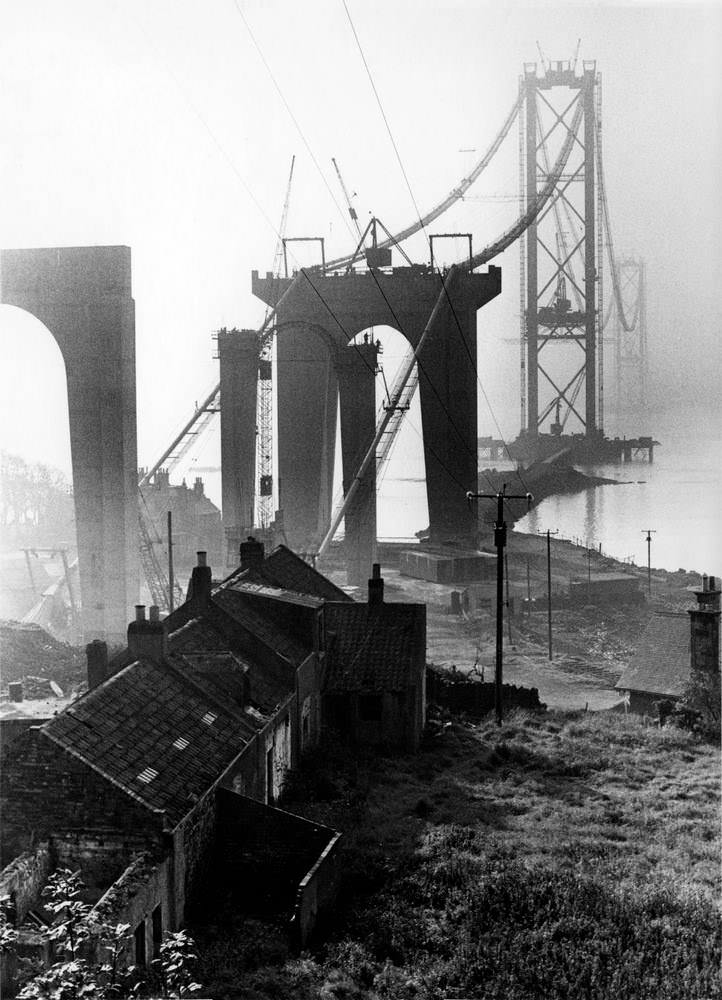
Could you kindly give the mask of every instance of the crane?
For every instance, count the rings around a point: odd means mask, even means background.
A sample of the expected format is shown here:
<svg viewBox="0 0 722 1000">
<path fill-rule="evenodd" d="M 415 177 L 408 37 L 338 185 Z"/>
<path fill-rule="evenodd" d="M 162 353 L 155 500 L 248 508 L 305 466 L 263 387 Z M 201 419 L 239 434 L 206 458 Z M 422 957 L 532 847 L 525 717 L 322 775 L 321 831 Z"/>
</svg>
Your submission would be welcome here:
<svg viewBox="0 0 722 1000">
<path fill-rule="evenodd" d="M 336 159 L 332 157 L 332 162 L 340 184 L 347 206 L 348 212 L 356 231 L 359 242 L 362 238 L 362 235 L 358 220 L 358 215 L 353 205 L 339 168 Z"/>
<path fill-rule="evenodd" d="M 257 462 L 256 521 L 259 528 L 266 530 L 270 525 L 274 515 L 273 492 L 273 393 L 272 370 L 273 330 L 268 326 L 272 311 L 270 305 L 267 310 L 259 340 L 258 397 L 257 408 Z M 295 161 L 295 154 L 291 161 L 286 191 L 278 233 L 278 239 L 274 257 L 273 272 L 275 279 L 280 277 L 283 254 L 283 241 L 286 229 Z"/>
</svg>

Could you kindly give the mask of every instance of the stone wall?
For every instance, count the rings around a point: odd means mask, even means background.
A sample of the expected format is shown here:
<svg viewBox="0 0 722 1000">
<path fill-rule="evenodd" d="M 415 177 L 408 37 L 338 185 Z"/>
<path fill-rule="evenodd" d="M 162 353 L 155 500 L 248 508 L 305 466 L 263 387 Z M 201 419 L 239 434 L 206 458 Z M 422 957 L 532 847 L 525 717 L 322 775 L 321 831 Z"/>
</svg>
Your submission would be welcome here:
<svg viewBox="0 0 722 1000">
<path fill-rule="evenodd" d="M 55 867 L 53 856 L 49 842 L 45 841 L 37 846 L 35 850 L 22 853 L 11 862 L 0 874 L 0 898 L 9 896 L 15 920 L 18 925 L 24 921 L 28 911 L 35 906 L 46 880 Z"/>
<path fill-rule="evenodd" d="M 330 915 L 336 899 L 340 875 L 338 843 L 342 834 L 336 833 L 328 843 L 313 866 L 300 883 L 296 897 L 296 903 L 290 925 L 292 945 L 299 951 L 307 947 L 319 922 Z"/>
<path fill-rule="evenodd" d="M 172 866 L 169 856 L 159 860 L 146 852 L 136 856 L 94 907 L 89 920 L 116 925 L 120 923 L 127 923 L 133 936 L 122 957 L 124 964 L 147 964 L 157 956 L 164 931 L 178 929 L 174 917 Z"/>
<path fill-rule="evenodd" d="M 59 831 L 94 830 L 102 817 L 102 827 L 110 827 L 155 839 L 159 838 L 163 824 L 163 814 L 153 812 L 141 806 L 79 760 L 45 737 L 39 729 L 33 728 L 4 749 L 0 777 L 0 809 L 3 819 L 2 863 L 6 864 L 41 839 Z"/>
<path fill-rule="evenodd" d="M 223 789 L 219 793 L 219 823 L 213 880 L 216 892 L 230 899 L 247 912 L 275 915 L 281 914 L 290 920 L 296 909 L 298 888 L 336 835 L 335 831 L 292 814 Z M 330 890 L 324 879 L 320 892 L 325 899 Z"/>
</svg>

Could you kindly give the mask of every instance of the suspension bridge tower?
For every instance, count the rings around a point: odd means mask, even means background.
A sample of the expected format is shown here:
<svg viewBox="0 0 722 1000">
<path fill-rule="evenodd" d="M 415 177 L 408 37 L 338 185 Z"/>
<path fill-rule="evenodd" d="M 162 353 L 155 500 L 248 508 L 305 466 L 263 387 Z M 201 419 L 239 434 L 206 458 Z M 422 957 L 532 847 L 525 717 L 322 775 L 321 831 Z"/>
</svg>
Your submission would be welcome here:
<svg viewBox="0 0 722 1000">
<path fill-rule="evenodd" d="M 583 434 L 590 443 L 603 434 L 603 344 L 600 332 L 598 303 L 602 302 L 602 205 L 595 153 L 600 138 L 601 84 L 595 61 L 584 61 L 579 74 L 575 62 L 543 62 L 541 75 L 536 63 L 526 63 L 520 82 L 520 197 L 527 210 L 536 201 L 540 188 L 548 182 L 558 150 L 571 131 L 574 135 L 573 149 L 548 201 L 521 238 L 521 441 L 525 441 L 530 453 L 539 453 L 540 435 L 558 437 L 566 429 Z"/>
</svg>

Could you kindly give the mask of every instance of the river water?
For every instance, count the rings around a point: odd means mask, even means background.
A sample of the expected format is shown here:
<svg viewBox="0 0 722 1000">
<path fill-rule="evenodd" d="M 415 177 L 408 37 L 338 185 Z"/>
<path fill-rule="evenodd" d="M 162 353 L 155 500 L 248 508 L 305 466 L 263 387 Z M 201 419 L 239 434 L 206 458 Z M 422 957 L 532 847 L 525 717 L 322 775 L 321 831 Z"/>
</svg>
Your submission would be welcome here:
<svg viewBox="0 0 722 1000">
<path fill-rule="evenodd" d="M 579 494 L 555 496 L 544 501 L 514 526 L 522 531 L 544 532 L 548 529 L 598 548 L 619 559 L 630 559 L 639 565 L 647 565 L 646 529 L 652 529 L 651 565 L 673 571 L 680 568 L 722 576 L 722 425 L 717 412 L 703 414 L 694 410 L 682 410 L 672 415 L 649 421 L 649 431 L 662 445 L 655 449 L 653 465 L 641 460 L 623 465 L 577 466 L 582 472 L 617 480 L 618 484 L 593 487 Z M 385 537 L 409 537 L 428 524 L 423 481 L 418 480 L 419 470 L 408 470 L 406 478 L 390 479 L 383 484 L 379 516 L 379 534 Z"/>
</svg>

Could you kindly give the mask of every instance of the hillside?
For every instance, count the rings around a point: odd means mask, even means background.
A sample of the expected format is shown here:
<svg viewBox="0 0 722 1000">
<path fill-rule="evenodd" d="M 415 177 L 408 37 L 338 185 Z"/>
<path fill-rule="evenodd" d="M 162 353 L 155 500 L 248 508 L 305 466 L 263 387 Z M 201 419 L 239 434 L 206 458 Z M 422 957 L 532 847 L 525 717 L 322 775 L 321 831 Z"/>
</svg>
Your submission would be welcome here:
<svg viewBox="0 0 722 1000">
<path fill-rule="evenodd" d="M 635 717 L 614 714 L 552 713 L 536 717 L 517 712 L 499 730 L 491 720 L 474 727 L 458 721 L 426 742 L 420 754 L 399 759 L 356 759 L 346 752 L 318 754 L 290 787 L 285 807 L 345 831 L 341 898 L 326 945 L 314 954 L 290 959 L 279 938 L 258 925 L 225 925 L 224 937 L 205 947 L 201 980 L 215 998 L 401 998 L 476 997 L 522 1000 L 537 998 L 719 998 L 720 932 L 719 751 L 678 729 L 646 726 Z"/>
</svg>

